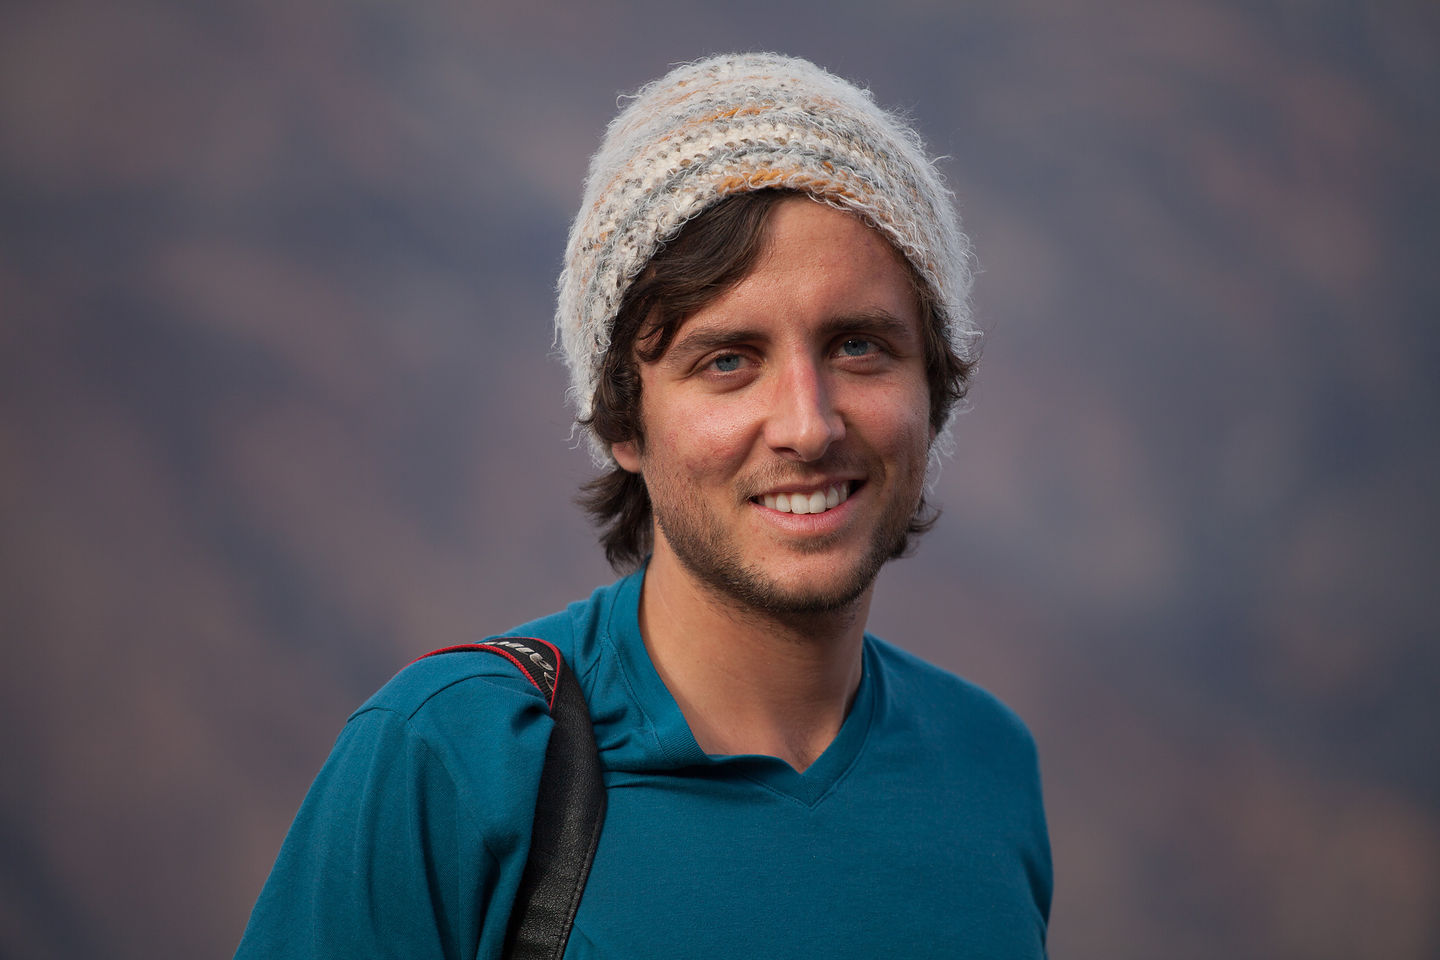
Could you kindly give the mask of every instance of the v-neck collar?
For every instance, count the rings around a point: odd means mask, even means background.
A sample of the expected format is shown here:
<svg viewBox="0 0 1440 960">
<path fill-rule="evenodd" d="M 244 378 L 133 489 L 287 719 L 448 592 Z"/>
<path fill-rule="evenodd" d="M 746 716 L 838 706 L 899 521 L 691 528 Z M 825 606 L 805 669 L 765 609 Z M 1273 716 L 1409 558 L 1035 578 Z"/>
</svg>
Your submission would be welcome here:
<svg viewBox="0 0 1440 960">
<path fill-rule="evenodd" d="M 604 629 L 605 640 L 618 660 L 630 694 L 647 724 L 658 758 L 653 767 L 727 767 L 766 790 L 808 806 L 818 805 L 849 771 L 863 749 L 877 705 L 878 663 L 870 635 L 864 636 L 861 679 L 854 700 L 837 735 L 822 754 L 802 773 L 780 758 L 762 755 L 708 755 L 700 748 L 673 696 L 661 679 L 643 643 L 638 624 L 638 610 L 644 574 L 643 569 L 619 583 Z"/>
</svg>

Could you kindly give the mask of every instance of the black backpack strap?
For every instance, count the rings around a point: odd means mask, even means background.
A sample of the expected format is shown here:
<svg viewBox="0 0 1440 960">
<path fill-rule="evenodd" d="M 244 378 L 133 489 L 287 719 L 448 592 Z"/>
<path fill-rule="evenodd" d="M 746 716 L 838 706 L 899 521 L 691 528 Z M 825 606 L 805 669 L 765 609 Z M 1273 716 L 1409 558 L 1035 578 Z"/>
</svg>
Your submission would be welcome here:
<svg viewBox="0 0 1440 960">
<path fill-rule="evenodd" d="M 606 806 L 606 796 L 589 710 L 574 674 L 553 645 L 537 638 L 509 637 L 447 648 L 426 656 L 456 651 L 483 650 L 509 658 L 546 698 L 553 722 L 541 775 L 528 856 L 508 925 L 504 956 L 510 960 L 558 960 L 564 952 L 598 843 Z"/>
</svg>

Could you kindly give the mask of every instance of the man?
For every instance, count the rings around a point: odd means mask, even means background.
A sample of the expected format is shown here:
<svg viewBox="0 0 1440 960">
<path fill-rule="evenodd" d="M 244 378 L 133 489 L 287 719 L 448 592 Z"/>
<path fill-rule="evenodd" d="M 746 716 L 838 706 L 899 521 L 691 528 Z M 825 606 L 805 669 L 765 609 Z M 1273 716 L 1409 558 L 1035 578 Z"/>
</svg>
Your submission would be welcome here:
<svg viewBox="0 0 1440 960">
<path fill-rule="evenodd" d="M 874 105 L 869 95 L 804 61 L 755 54 L 690 63 L 642 90 L 608 129 L 571 234 L 556 320 L 582 424 L 605 471 L 586 491 L 611 562 L 635 572 L 568 609 L 510 632 L 552 643 L 573 668 L 592 714 L 609 807 L 566 953 L 569 957 L 1042 957 L 1052 874 L 1033 745 L 1021 722 L 989 695 L 864 633 L 876 574 L 932 521 L 922 496 L 927 463 L 969 381 L 977 338 L 968 307 L 968 250 L 945 191 L 914 133 Z M 550 721 L 543 695 L 497 656 L 455 654 L 421 660 L 403 671 L 350 719 L 298 815 L 241 944 L 241 956 L 499 957 L 527 850 Z"/>
</svg>

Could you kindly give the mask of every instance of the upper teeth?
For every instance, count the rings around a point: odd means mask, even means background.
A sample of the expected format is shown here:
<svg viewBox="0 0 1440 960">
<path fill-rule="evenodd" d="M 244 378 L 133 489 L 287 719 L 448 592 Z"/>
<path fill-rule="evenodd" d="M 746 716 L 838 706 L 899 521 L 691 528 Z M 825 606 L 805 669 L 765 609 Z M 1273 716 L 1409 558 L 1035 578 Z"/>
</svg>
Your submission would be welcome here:
<svg viewBox="0 0 1440 960">
<path fill-rule="evenodd" d="M 819 513 L 837 506 L 848 498 L 850 491 L 850 483 L 845 481 L 811 493 L 795 493 L 765 494 L 762 499 L 764 506 L 782 513 L 805 514 Z"/>
</svg>

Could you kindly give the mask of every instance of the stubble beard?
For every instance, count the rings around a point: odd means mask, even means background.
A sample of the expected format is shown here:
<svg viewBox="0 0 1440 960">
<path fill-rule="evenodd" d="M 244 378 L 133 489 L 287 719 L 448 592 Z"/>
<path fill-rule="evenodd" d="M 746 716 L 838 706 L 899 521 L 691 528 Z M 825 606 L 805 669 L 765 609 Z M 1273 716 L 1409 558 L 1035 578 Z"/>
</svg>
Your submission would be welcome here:
<svg viewBox="0 0 1440 960">
<path fill-rule="evenodd" d="M 651 494 L 651 506 L 657 526 L 679 561 L 702 586 L 752 612 L 789 620 L 847 612 L 870 588 L 883 565 L 897 554 L 905 539 L 919 503 L 921 480 L 910 476 L 887 505 L 861 555 L 836 580 L 808 588 L 782 585 L 758 563 L 749 563 L 741 556 L 723 523 L 701 499 L 686 490 L 677 502 Z M 829 550 L 844 536 L 843 532 L 800 542 L 794 549 L 811 554 Z"/>
</svg>

